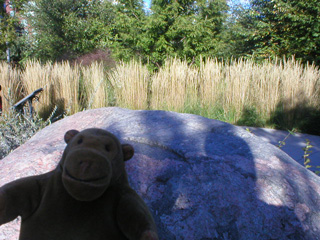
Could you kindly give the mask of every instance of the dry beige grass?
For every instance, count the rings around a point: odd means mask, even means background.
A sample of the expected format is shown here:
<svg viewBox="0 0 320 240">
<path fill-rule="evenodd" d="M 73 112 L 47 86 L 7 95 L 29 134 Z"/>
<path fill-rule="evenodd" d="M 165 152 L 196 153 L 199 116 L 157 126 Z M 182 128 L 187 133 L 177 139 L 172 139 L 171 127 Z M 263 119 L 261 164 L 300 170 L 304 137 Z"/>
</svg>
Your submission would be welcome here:
<svg viewBox="0 0 320 240">
<path fill-rule="evenodd" d="M 235 109 L 236 113 L 231 122 L 236 122 L 241 115 L 243 109 L 247 107 L 255 107 L 260 116 L 265 119 L 269 118 L 271 114 L 275 111 L 277 107 L 282 107 L 284 110 L 289 111 L 298 107 L 309 107 L 319 109 L 319 103 L 315 100 L 319 98 L 319 91 L 317 87 L 320 79 L 319 75 L 320 73 L 318 69 L 312 65 L 304 66 L 292 58 L 283 63 L 280 61 L 266 61 L 261 64 L 257 64 L 250 60 L 245 60 L 241 59 L 225 64 L 212 59 L 207 59 L 205 63 L 202 63 L 200 67 L 201 85 L 200 89 L 203 105 L 210 106 L 215 106 L 217 103 L 222 106 L 225 112 Z"/>
<path fill-rule="evenodd" d="M 201 105 L 204 106 L 210 105 L 213 106 L 218 104 L 221 105 L 223 104 L 223 94 L 224 96 L 223 90 L 225 87 L 225 75 L 223 71 L 223 64 L 215 59 L 206 59 L 206 61 L 201 61 L 200 64 L 199 74 L 200 78 L 200 87 L 201 101 Z"/>
<path fill-rule="evenodd" d="M 50 96 L 51 79 L 50 78 L 51 73 L 52 65 L 48 63 L 43 66 L 39 61 L 32 60 L 25 62 L 25 69 L 21 73 L 21 82 L 25 91 L 25 96 L 36 90 L 40 88 L 44 89 L 42 93 L 40 93 L 39 98 L 39 102 L 34 102 L 33 106 L 37 112 L 42 111 L 44 106 L 48 106 L 52 102 L 52 98 Z"/>
<path fill-rule="evenodd" d="M 25 70 L 21 74 L 22 83 L 28 94 L 39 88 L 43 88 L 44 90 L 41 94 L 40 99 L 40 103 L 35 105 L 35 110 L 41 112 L 47 112 L 51 110 L 56 106 L 61 109 L 65 110 L 69 114 L 73 114 L 81 110 L 78 99 L 80 72 L 78 66 L 71 66 L 68 62 L 56 63 L 52 64 L 50 63 L 42 64 L 38 61 L 28 61 L 25 65 Z"/>
<path fill-rule="evenodd" d="M 128 63 L 121 62 L 113 69 L 107 74 L 110 82 L 113 87 L 115 99 L 116 99 L 116 105 L 122 107 L 136 109 L 146 109 L 148 106 L 147 99 L 148 101 L 148 83 L 150 78 L 149 69 L 140 62 L 132 61 Z"/>
<path fill-rule="evenodd" d="M 21 88 L 22 86 L 20 80 L 20 72 L 19 70 L 11 69 L 12 68 L 8 66 L 8 64 L 4 62 L 0 62 L 0 84 L 2 89 L 1 91 L 3 112 L 5 113 L 9 113 L 9 110 L 12 105 L 18 101 L 22 97 Z"/>
<path fill-rule="evenodd" d="M 225 112 L 232 111 L 237 111 L 232 122 L 236 122 L 239 118 L 243 109 L 250 106 L 255 107 L 260 114 L 269 115 L 275 108 L 279 99 L 279 74 L 281 71 L 275 67 L 275 65 L 269 62 L 265 62 L 262 66 L 256 64 L 252 61 L 242 59 L 234 60 L 227 64 L 224 64 L 214 59 L 207 59 L 205 63 L 201 63 L 200 69 L 201 83 L 201 90 L 203 105 L 208 106 L 222 106 Z"/>
<path fill-rule="evenodd" d="M 108 96 L 106 80 L 106 75 L 104 72 L 104 67 L 102 63 L 94 62 L 92 64 L 87 67 L 83 67 L 81 68 L 83 84 L 84 91 L 87 93 L 83 96 L 88 99 L 87 100 L 87 104 L 88 104 L 87 108 L 99 108 L 108 106 Z"/>
<path fill-rule="evenodd" d="M 81 106 L 79 102 L 79 89 L 80 75 L 80 71 L 78 66 L 71 66 L 69 62 L 64 62 L 58 63 L 53 64 L 50 77 L 51 81 L 52 91 L 52 96 L 54 100 L 56 105 L 60 105 L 64 107 L 68 115 L 73 114 L 81 110 Z"/>
<path fill-rule="evenodd" d="M 224 113 L 234 112 L 225 120 L 233 123 L 237 122 L 246 107 L 255 108 L 261 118 L 267 120 L 277 110 L 281 109 L 289 121 L 293 121 L 295 116 L 291 111 L 298 108 L 313 109 L 320 109 L 320 70 L 312 65 L 304 66 L 293 58 L 283 61 L 268 61 L 258 64 L 251 60 L 238 59 L 223 63 L 215 59 L 206 59 L 200 63 L 199 67 L 188 65 L 186 61 L 182 61 L 178 59 L 168 59 L 165 64 L 157 73 L 151 74 L 141 62 L 132 61 L 128 63 L 121 62 L 106 73 L 101 64 L 95 63 L 87 67 L 71 66 L 68 62 L 43 65 L 36 61 L 27 62 L 23 71 L 11 70 L 9 75 L 7 64 L 0 63 L 0 83 L 3 88 L 3 95 L 7 95 L 9 88 L 13 97 L 21 96 L 21 86 L 27 94 L 42 86 L 44 90 L 40 97 L 40 102 L 37 107 L 41 107 L 62 104 L 69 115 L 86 108 L 97 108 L 109 105 L 108 99 L 114 98 L 117 106 L 135 109 L 160 109 L 184 112 L 193 109 L 223 109 Z M 8 108 L 9 103 L 4 100 L 4 108 Z M 107 79 L 113 88 L 108 88 Z M 214 113 L 206 117 L 215 117 Z"/>
<path fill-rule="evenodd" d="M 298 62 L 292 58 L 286 61 L 283 65 L 281 73 L 281 83 L 280 87 L 281 95 L 281 100 L 283 107 L 284 111 L 289 113 L 287 117 L 289 122 L 293 121 L 295 116 L 293 111 L 291 110 L 296 109 L 311 108 L 320 110 L 319 93 L 320 73 L 318 69 L 311 65 L 304 67 Z"/>
<path fill-rule="evenodd" d="M 182 61 L 178 59 L 168 59 L 163 67 L 152 78 L 152 93 L 151 108 L 154 109 L 172 110 L 173 111 L 183 112 L 187 104 L 188 105 L 193 105 L 199 100 L 197 99 L 199 87 L 198 79 L 199 81 L 198 72 L 195 67 L 189 66 L 186 61 Z"/>
<path fill-rule="evenodd" d="M 249 103 L 256 108 L 259 114 L 265 118 L 269 116 L 276 108 L 281 96 L 279 87 L 281 82 L 281 66 L 277 66 L 269 62 L 265 62 L 261 65 L 252 64 L 251 61 L 252 68 L 250 72 L 250 88 L 249 95 L 250 93 Z"/>
</svg>

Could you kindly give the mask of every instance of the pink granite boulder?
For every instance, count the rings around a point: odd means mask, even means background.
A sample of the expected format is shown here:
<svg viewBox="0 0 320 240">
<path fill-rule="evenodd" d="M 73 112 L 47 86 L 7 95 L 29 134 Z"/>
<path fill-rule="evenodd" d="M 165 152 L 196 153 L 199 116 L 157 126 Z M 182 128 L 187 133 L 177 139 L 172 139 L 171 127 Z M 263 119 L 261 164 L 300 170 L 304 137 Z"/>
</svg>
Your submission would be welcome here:
<svg viewBox="0 0 320 240">
<path fill-rule="evenodd" d="M 55 167 L 65 146 L 63 138 L 66 131 L 72 129 L 82 130 L 86 128 L 96 127 L 105 129 L 115 134 L 123 142 L 132 144 L 136 151 L 135 156 L 126 165 L 131 185 L 144 199 L 152 211 L 158 227 L 160 239 L 167 240 L 176 239 L 195 240 L 216 239 L 243 240 L 298 239 L 315 240 L 320 239 L 320 178 L 300 165 L 278 148 L 266 143 L 243 129 L 226 123 L 194 115 L 160 111 L 136 111 L 118 108 L 103 108 L 78 113 L 57 122 L 40 131 L 25 144 L 21 146 L 0 162 L 0 186 L 15 179 L 49 171 Z M 18 239 L 19 219 L 0 227 L 0 240 Z"/>
</svg>

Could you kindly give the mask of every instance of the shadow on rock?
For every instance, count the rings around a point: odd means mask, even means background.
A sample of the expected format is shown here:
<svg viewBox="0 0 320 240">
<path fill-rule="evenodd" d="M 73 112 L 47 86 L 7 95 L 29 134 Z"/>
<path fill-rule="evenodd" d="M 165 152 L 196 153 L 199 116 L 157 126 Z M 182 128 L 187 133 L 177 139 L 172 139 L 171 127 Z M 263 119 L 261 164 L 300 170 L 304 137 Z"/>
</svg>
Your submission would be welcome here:
<svg viewBox="0 0 320 240">
<path fill-rule="evenodd" d="M 117 123 L 111 126 L 109 130 L 115 130 L 119 136 L 134 145 L 137 151 L 137 157 L 127 165 L 132 186 L 142 195 L 152 209 L 158 225 L 161 239 L 293 239 L 315 239 L 316 234 L 308 230 L 307 219 L 312 211 L 320 212 L 316 208 L 303 203 L 306 199 L 299 195 L 309 192 L 311 199 L 315 195 L 307 189 L 313 184 L 315 179 L 309 182 L 304 182 L 309 173 L 280 150 L 273 146 L 260 141 L 249 133 L 229 124 L 192 115 L 157 111 L 145 111 L 138 114 L 133 114 L 126 123 Z"/>
<path fill-rule="evenodd" d="M 160 239 L 167 240 L 179 239 L 194 240 L 216 239 L 227 240 L 265 240 L 276 239 L 315 240 L 320 239 L 320 178 L 300 165 L 279 149 L 242 129 L 226 123 L 194 115 L 160 111 L 135 111 L 118 108 L 103 108 L 78 113 L 57 122 L 44 129 L 0 163 L 0 174 L 5 174 L 6 168 L 11 174 L 5 181 L 0 180 L 0 185 L 11 180 L 11 178 L 25 176 L 26 168 L 20 166 L 22 162 L 34 166 L 52 165 L 58 162 L 60 154 L 64 150 L 63 138 L 65 131 L 72 129 L 81 130 L 92 127 L 103 128 L 115 134 L 123 142 L 131 143 L 136 151 L 135 156 L 126 165 L 131 185 L 144 199 L 152 211 L 158 227 Z M 33 167 L 32 171 L 40 174 L 39 168 Z"/>
</svg>

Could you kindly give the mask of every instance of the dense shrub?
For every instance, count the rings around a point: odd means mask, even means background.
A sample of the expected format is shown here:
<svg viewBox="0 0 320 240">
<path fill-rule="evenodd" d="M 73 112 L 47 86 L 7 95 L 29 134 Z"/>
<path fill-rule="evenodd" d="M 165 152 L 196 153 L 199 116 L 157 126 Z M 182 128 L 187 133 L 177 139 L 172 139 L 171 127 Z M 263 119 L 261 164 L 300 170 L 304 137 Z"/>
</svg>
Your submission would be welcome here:
<svg viewBox="0 0 320 240">
<path fill-rule="evenodd" d="M 18 113 L 11 113 L 9 114 L 5 114 L 0 117 L 0 159 L 4 158 L 7 155 L 12 151 L 21 145 L 33 136 L 37 132 L 41 129 L 48 123 L 44 122 L 36 116 L 30 117 L 24 114 Z"/>
</svg>

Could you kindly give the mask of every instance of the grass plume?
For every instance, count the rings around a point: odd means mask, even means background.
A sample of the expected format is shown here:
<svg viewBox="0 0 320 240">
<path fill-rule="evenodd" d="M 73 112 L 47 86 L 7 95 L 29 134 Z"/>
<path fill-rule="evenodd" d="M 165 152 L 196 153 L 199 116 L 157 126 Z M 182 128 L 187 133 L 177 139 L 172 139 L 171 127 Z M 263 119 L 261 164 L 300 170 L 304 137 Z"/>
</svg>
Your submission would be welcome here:
<svg viewBox="0 0 320 240">
<path fill-rule="evenodd" d="M 4 98 L 4 111 L 8 110 L 10 105 L 38 88 L 43 87 L 44 91 L 40 97 L 40 101 L 35 107 L 37 112 L 51 112 L 56 106 L 68 115 L 73 114 L 84 109 L 97 108 L 113 105 L 134 109 L 159 109 L 193 113 L 229 122 L 235 124 L 259 124 L 259 126 L 273 126 L 290 129 L 297 128 L 302 130 L 307 128 L 300 127 L 306 123 L 310 124 L 320 118 L 320 73 L 318 68 L 313 65 L 304 65 L 292 58 L 288 59 L 268 60 L 258 64 L 251 59 L 233 59 L 229 61 L 221 61 L 211 58 L 201 60 L 199 66 L 189 64 L 183 60 L 172 58 L 166 61 L 165 65 L 156 72 L 151 72 L 140 62 L 133 60 L 127 63 L 119 62 L 112 68 L 105 68 L 103 64 L 94 62 L 86 66 L 74 64 L 67 62 L 41 64 L 37 61 L 28 61 L 21 70 L 17 69 L 10 69 L 6 63 L 0 63 L 0 82 L 2 86 Z"/>
</svg>

